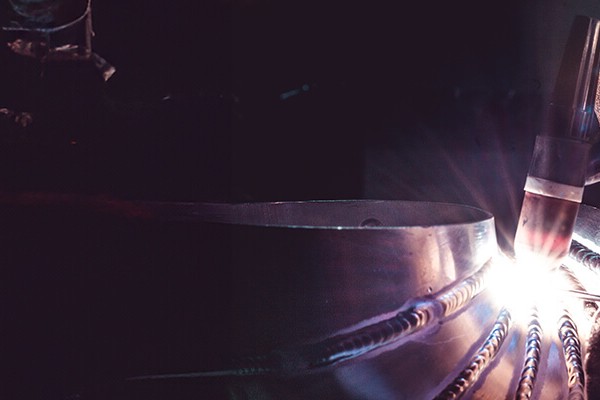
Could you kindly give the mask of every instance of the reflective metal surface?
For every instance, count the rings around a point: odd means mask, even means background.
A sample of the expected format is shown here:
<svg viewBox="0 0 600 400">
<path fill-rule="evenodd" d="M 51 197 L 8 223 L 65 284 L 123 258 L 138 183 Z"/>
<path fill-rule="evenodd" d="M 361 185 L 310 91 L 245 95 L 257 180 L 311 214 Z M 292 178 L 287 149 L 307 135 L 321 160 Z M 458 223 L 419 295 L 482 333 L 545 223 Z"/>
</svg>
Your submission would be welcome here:
<svg viewBox="0 0 600 400">
<path fill-rule="evenodd" d="M 232 252 L 230 297 L 231 303 L 232 349 L 239 354 L 273 350 L 275 346 L 295 344 L 328 336 L 384 314 L 394 312 L 409 300 L 437 293 L 447 286 L 470 275 L 490 259 L 495 249 L 495 236 L 492 216 L 480 210 L 456 205 L 387 201 L 326 201 L 320 202 L 261 203 L 232 205 L 206 205 L 197 210 L 197 218 L 224 222 L 231 233 Z"/>
<path fill-rule="evenodd" d="M 86 202 L 81 199 L 13 203 L 5 199 L 0 215 L 3 231 L 3 286 L 0 297 L 6 308 L 20 312 L 3 315 L 2 341 L 11 344 L 2 361 L 20 380 L 33 379 L 39 384 L 27 388 L 29 398 L 41 398 L 58 383 L 79 398 L 210 399 L 397 399 L 510 398 L 553 399 L 594 397 L 597 369 L 587 338 L 597 311 L 597 253 L 594 236 L 598 210 L 583 206 L 575 231 L 576 246 L 570 253 L 573 262 L 558 269 L 563 288 L 552 289 L 549 296 L 525 303 L 523 295 L 539 293 L 548 283 L 509 268 L 497 250 L 493 218 L 485 211 L 457 205 L 392 201 L 336 201 L 236 204 Z M 5 390 L 12 395 L 24 390 L 18 379 Z M 496 282 L 505 280 L 502 301 L 496 297 Z M 36 359 L 35 365 L 21 361 Z"/>
<path fill-rule="evenodd" d="M 364 399 L 432 398 L 443 389 L 454 371 L 461 366 L 475 344 L 485 339 L 487 327 L 493 325 L 499 308 L 479 294 L 491 260 L 497 251 L 493 217 L 482 210 L 450 204 L 392 201 L 323 201 L 309 202 L 198 205 L 193 209 L 194 219 L 209 221 L 215 231 L 225 229 L 231 245 L 229 263 L 214 266 L 221 269 L 226 264 L 231 269 L 227 323 L 228 351 L 237 361 L 225 366 L 223 371 L 155 371 L 211 380 L 204 373 L 235 377 L 226 385 L 235 398 L 299 398 Z M 469 304 L 469 313 L 461 312 Z"/>
<path fill-rule="evenodd" d="M 492 270 L 503 267 L 496 246 L 492 219 L 482 211 L 452 205 L 425 203 L 358 201 L 344 202 L 318 202 L 224 205 L 201 205 L 194 210 L 195 217 L 232 229 L 233 273 L 244 277 L 233 294 L 231 350 L 240 359 L 223 370 L 178 371 L 135 378 L 141 381 L 189 378 L 214 383 L 215 375 L 228 378 L 225 384 L 229 398 L 419 399 L 492 398 L 545 399 L 586 398 L 586 374 L 584 370 L 589 325 L 579 326 L 581 312 L 591 301 L 560 302 L 553 321 L 540 317 L 545 305 L 535 302 L 528 319 L 514 318 L 515 307 L 504 308 L 486 287 L 493 286 Z M 514 285 L 515 297 L 541 283 L 516 275 Z M 560 271 L 569 287 L 586 291 L 574 271 L 566 266 Z M 269 305 L 269 299 L 274 299 L 281 308 Z M 281 265 L 294 266 L 281 273 Z M 253 300 L 250 291 L 258 289 Z"/>
</svg>

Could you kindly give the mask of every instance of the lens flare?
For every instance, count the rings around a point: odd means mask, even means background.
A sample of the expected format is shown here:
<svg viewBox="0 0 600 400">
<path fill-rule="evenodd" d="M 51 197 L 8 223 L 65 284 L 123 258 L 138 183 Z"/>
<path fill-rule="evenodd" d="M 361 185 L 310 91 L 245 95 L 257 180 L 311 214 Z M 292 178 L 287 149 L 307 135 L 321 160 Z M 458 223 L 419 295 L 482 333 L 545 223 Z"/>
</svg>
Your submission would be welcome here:
<svg viewBox="0 0 600 400">
<path fill-rule="evenodd" d="M 506 307 L 511 313 L 516 324 L 526 327 L 533 309 L 537 311 L 542 328 L 555 326 L 560 317 L 562 309 L 578 309 L 569 304 L 580 300 L 568 294 L 569 283 L 561 269 L 551 268 L 555 260 L 541 260 L 538 254 L 531 257 L 522 257 L 517 260 L 509 258 L 506 254 L 499 254 L 491 276 L 489 289 L 498 305 Z"/>
</svg>

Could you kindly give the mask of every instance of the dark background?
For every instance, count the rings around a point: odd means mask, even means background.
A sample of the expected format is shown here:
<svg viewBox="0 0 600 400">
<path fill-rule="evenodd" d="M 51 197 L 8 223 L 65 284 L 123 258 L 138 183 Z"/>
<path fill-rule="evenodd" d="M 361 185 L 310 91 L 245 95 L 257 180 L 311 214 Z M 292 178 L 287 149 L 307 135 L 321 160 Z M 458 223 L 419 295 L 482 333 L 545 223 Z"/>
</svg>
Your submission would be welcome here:
<svg viewBox="0 0 600 400">
<path fill-rule="evenodd" d="M 452 202 L 478 206 L 494 213 L 501 245 L 510 245 L 522 197 L 522 190 L 534 141 L 553 84 L 572 17 L 577 14 L 600 17 L 600 5 L 590 1 L 470 1 L 399 2 L 233 0 L 187 1 L 100 0 L 93 2 L 94 50 L 118 69 L 106 84 L 92 65 L 85 63 L 40 64 L 0 49 L 0 107 L 32 112 L 35 122 L 24 129 L 0 117 L 0 188 L 3 194 L 36 193 L 87 195 L 100 199 L 231 202 L 363 198 Z M 107 219 L 79 210 L 72 214 L 34 207 L 38 195 L 29 196 L 26 210 L 3 209 L 2 303 L 16 314 L 1 313 L 2 325 L 12 327 L 3 333 L 4 372 L 12 384 L 4 386 L 10 398 L 66 398 L 107 380 L 155 370 L 186 370 L 197 358 L 165 360 L 195 341 L 183 330 L 168 333 L 159 318 L 182 324 L 193 317 L 170 312 L 193 301 L 193 282 L 198 276 L 195 236 L 183 228 Z M 162 288 L 164 266 L 187 290 L 175 285 L 156 295 L 155 288 Z M 600 192 L 594 187 L 586 189 L 585 203 L 600 206 Z M 149 346 L 173 346 L 148 353 Z"/>
<path fill-rule="evenodd" d="M 522 188 L 534 139 L 557 69 L 573 15 L 600 15 L 600 7 L 588 1 L 504 2 L 491 5 L 474 1 L 399 4 L 390 0 L 370 4 L 336 1 L 215 0 L 200 2 L 180 0 L 169 2 L 127 0 L 94 2 L 94 50 L 117 68 L 115 76 L 104 84 L 92 66 L 63 63 L 42 65 L 4 52 L 1 100 L 7 107 L 34 112 L 34 124 L 26 129 L 4 126 L 0 175 L 5 190 L 99 194 L 131 199 L 198 201 L 258 201 L 357 198 L 373 198 L 442 201 L 476 205 L 495 213 L 502 244 L 511 239 L 522 195 Z M 586 203 L 596 203 L 593 189 L 587 191 Z"/>
</svg>

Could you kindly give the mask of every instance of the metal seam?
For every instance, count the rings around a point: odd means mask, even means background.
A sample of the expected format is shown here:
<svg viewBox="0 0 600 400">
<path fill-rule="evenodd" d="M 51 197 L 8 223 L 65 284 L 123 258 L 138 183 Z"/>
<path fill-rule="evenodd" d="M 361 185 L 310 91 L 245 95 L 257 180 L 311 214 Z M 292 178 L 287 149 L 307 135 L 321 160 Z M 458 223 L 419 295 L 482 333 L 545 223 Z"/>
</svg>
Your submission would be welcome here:
<svg viewBox="0 0 600 400">
<path fill-rule="evenodd" d="M 536 307 L 532 309 L 526 340 L 525 358 L 515 397 L 516 400 L 530 400 L 535 386 L 539 369 L 541 350 L 541 342 L 543 334 Z"/>
<path fill-rule="evenodd" d="M 490 363 L 495 357 L 503 344 L 510 328 L 511 322 L 511 317 L 510 312 L 506 309 L 502 309 L 490 333 L 480 348 L 472 357 L 467 365 L 450 384 L 447 385 L 433 400 L 448 400 L 461 398 L 467 391 L 477 380 Z"/>
<path fill-rule="evenodd" d="M 569 256 L 578 262 L 591 270 L 595 272 L 600 272 L 600 254 L 593 251 L 582 244 L 572 239 Z"/>
<path fill-rule="evenodd" d="M 587 293 L 587 290 L 583 284 L 578 277 L 577 277 L 572 269 L 563 264 L 561 265 L 560 270 L 568 281 L 568 283 L 572 285 L 573 289 L 582 293 Z M 596 301 L 591 300 L 582 298 L 584 309 L 588 312 L 588 316 L 591 317 L 598 311 L 599 307 Z M 570 248 L 573 249 L 573 246 Z M 586 250 L 590 251 L 589 249 Z"/>
<path fill-rule="evenodd" d="M 568 400 L 586 400 L 585 381 L 585 375 L 582 358 L 581 345 L 579 340 L 577 328 L 575 323 L 567 310 L 564 310 L 559 322 L 559 327 L 558 334 L 562 344 L 564 357 L 566 366 L 568 390 Z"/>
<path fill-rule="evenodd" d="M 431 300 L 422 301 L 407 309 L 398 312 L 394 317 L 340 336 L 329 338 L 319 346 L 325 346 L 324 350 L 319 358 L 310 364 L 310 368 L 323 367 L 344 360 L 351 359 L 398 340 L 422 329 L 434 321 L 451 315 L 461 309 L 485 288 L 485 279 L 491 269 L 492 261 L 490 260 L 478 271 L 455 286 L 442 292 Z"/>
<path fill-rule="evenodd" d="M 350 360 L 397 341 L 419 331 L 437 321 L 459 311 L 485 288 L 486 279 L 493 265 L 493 259 L 490 259 L 476 272 L 459 283 L 441 292 L 432 298 L 414 299 L 412 305 L 399 311 L 392 317 L 347 333 L 327 338 L 319 342 L 296 348 L 277 350 L 263 356 L 247 358 L 238 361 L 233 368 L 220 371 L 194 372 L 175 374 L 166 374 L 132 377 L 133 380 L 181 378 L 188 378 L 206 376 L 240 376 L 285 373 L 296 373 L 329 366 L 343 361 Z"/>
</svg>

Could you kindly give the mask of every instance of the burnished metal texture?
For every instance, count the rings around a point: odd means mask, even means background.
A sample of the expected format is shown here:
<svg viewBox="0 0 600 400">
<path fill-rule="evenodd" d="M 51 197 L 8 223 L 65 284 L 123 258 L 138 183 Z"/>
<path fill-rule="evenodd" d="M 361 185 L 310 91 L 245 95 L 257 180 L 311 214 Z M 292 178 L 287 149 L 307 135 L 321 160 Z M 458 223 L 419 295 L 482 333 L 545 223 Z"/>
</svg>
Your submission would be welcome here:
<svg viewBox="0 0 600 400">
<path fill-rule="evenodd" d="M 326 202 L 262 203 L 230 205 L 206 204 L 194 206 L 193 217 L 214 224 L 214 230 L 226 227 L 231 245 L 232 282 L 228 348 L 237 361 L 225 365 L 225 369 L 162 371 L 134 379 L 140 384 L 186 378 L 210 386 L 220 386 L 229 398 L 344 399 L 418 399 L 495 398 L 540 399 L 586 398 L 583 363 L 587 352 L 587 327 L 580 328 L 570 314 L 584 309 L 584 302 L 576 302 L 575 309 L 556 309 L 551 320 L 538 317 L 538 305 L 547 314 L 547 304 L 534 302 L 525 319 L 521 314 L 523 305 L 504 307 L 488 288 L 494 279 L 491 271 L 504 267 L 496 246 L 493 221 L 485 212 L 467 207 L 446 204 L 381 201 L 334 201 Z M 517 298 L 541 283 L 518 274 L 503 290 Z M 566 280 L 574 287 L 580 283 L 572 273 Z"/>
<path fill-rule="evenodd" d="M 233 204 L 201 204 L 193 206 L 193 220 L 207 222 L 220 239 L 227 238 L 228 250 L 212 269 L 229 268 L 229 281 L 221 296 L 227 301 L 226 318 L 206 324 L 226 338 L 225 351 L 237 361 L 223 365 L 224 370 L 208 369 L 199 362 L 199 378 L 211 380 L 210 375 L 237 376 L 226 383 L 227 391 L 243 398 L 334 399 L 373 399 L 432 398 L 442 390 L 476 345 L 483 341 L 500 310 L 484 295 L 479 296 L 490 262 L 497 250 L 493 216 L 483 210 L 460 205 L 419 202 L 358 200 Z M 158 375 L 191 372 L 164 369 L 154 371 Z M 467 305 L 471 311 L 462 313 Z"/>
<path fill-rule="evenodd" d="M 589 322 L 597 312 L 594 284 L 597 210 L 583 205 L 574 234 L 585 245 L 575 245 L 570 254 L 575 263 L 560 268 L 566 290 L 551 288 L 551 297 L 515 305 L 514 300 L 545 287 L 545 281 L 524 273 L 512 274 L 497 252 L 493 218 L 485 211 L 458 205 L 393 201 L 331 201 L 231 204 L 122 202 L 82 198 L 33 197 L 1 198 L 0 221 L 3 272 L 0 299 L 5 309 L 0 339 L 9 344 L 0 362 L 14 377 L 3 389 L 12 398 L 46 398 L 46 393 L 73 393 L 67 398 L 172 399 L 319 399 L 352 400 L 487 398 L 553 399 L 593 397 L 598 368 L 584 369 L 585 363 L 595 365 L 588 345 Z M 507 273 L 510 278 L 502 288 L 506 303 L 495 298 L 494 282 Z M 556 312 L 548 320 L 548 306 Z"/>
<path fill-rule="evenodd" d="M 600 211 L 595 207 L 583 204 L 580 207 L 574 230 L 573 238 L 580 241 L 582 240 L 591 243 L 600 244 Z"/>
<path fill-rule="evenodd" d="M 260 350 L 273 350 L 276 346 L 292 344 L 327 336 L 380 315 L 396 311 L 409 300 L 430 295 L 473 273 L 491 258 L 496 248 L 493 216 L 481 210 L 459 205 L 393 201 L 316 201 L 310 202 L 255 203 L 233 205 L 201 205 L 196 209 L 197 218 L 217 222 L 231 231 L 231 287 L 227 289 L 231 305 L 232 346 L 235 351 L 244 353 Z"/>
</svg>

